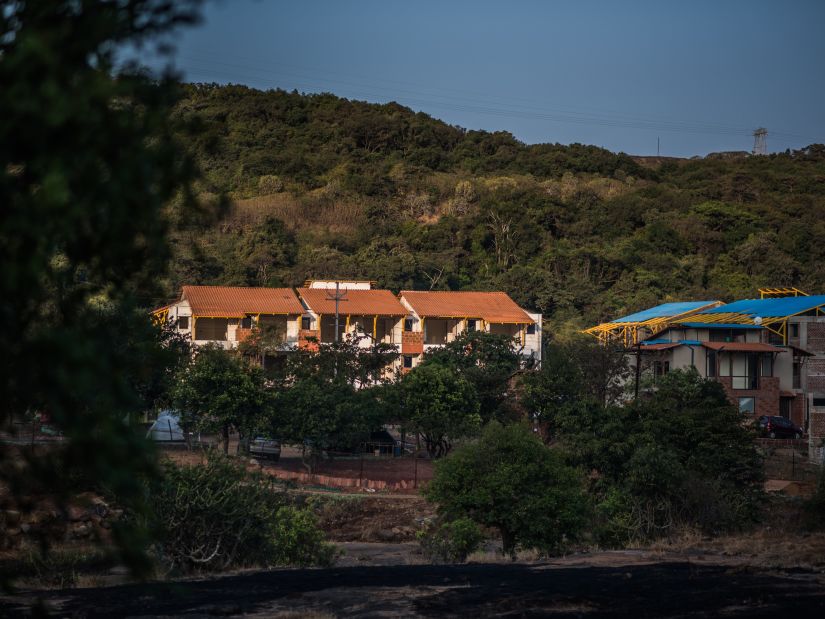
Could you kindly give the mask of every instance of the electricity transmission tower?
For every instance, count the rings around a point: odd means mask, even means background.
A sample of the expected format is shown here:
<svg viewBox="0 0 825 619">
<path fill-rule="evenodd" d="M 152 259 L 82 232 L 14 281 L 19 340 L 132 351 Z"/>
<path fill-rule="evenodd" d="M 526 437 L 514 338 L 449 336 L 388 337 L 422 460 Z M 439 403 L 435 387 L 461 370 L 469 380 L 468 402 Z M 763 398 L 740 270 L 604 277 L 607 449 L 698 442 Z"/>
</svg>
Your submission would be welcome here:
<svg viewBox="0 0 825 619">
<path fill-rule="evenodd" d="M 768 132 L 766 128 L 760 127 L 753 131 L 754 140 L 753 155 L 767 155 L 767 145 L 766 140 Z"/>
</svg>

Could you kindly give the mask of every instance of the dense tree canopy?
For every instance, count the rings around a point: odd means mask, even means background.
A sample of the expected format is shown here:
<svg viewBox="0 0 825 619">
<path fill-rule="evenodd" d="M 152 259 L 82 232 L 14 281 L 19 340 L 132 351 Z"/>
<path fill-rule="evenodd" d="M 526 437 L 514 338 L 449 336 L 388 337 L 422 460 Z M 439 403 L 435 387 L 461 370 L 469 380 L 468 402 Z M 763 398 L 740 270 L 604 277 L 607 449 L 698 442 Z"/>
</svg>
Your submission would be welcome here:
<svg viewBox="0 0 825 619">
<path fill-rule="evenodd" d="M 825 148 L 815 145 L 799 151 L 767 156 L 668 160 L 635 158 L 590 146 L 549 144 L 525 145 L 506 132 L 467 131 L 395 104 L 378 105 L 342 99 L 329 94 L 309 95 L 277 90 L 263 92 L 240 86 L 190 85 L 176 109 L 180 118 L 198 122 L 201 130 L 188 145 L 206 174 L 200 188 L 205 196 L 228 191 L 235 202 L 220 226 L 208 224 L 178 235 L 168 295 L 182 282 L 299 285 L 308 277 L 358 276 L 392 289 L 502 289 L 524 306 L 545 313 L 556 336 L 672 298 L 729 299 L 753 295 L 759 285 L 796 285 L 815 292 L 825 289 L 824 250 L 818 240 L 825 232 Z"/>
</svg>

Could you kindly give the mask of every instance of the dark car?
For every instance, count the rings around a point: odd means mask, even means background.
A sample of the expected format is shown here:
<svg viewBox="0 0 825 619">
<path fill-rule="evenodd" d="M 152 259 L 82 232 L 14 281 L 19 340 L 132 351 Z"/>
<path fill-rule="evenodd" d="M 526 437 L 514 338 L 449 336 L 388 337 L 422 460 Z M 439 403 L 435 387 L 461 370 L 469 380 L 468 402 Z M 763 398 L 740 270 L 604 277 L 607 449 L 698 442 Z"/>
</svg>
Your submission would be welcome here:
<svg viewBox="0 0 825 619">
<path fill-rule="evenodd" d="M 758 422 L 759 429 L 762 434 L 771 438 L 781 438 L 800 439 L 803 435 L 803 430 L 789 419 L 779 416 L 760 416 Z"/>
</svg>

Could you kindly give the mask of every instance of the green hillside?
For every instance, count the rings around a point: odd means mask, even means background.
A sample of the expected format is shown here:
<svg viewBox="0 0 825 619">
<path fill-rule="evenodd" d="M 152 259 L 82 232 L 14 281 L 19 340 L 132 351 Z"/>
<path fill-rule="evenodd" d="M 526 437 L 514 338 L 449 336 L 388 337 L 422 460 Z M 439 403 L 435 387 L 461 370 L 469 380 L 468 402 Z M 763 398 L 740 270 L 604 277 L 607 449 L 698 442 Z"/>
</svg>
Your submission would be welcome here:
<svg viewBox="0 0 825 619">
<path fill-rule="evenodd" d="M 631 157 L 586 145 L 524 145 L 507 132 L 466 131 L 395 104 L 377 105 L 320 95 L 255 90 L 238 86 L 189 85 L 176 113 L 196 128 L 186 141 L 204 175 L 199 189 L 206 201 L 223 193 L 232 199 L 231 209 L 219 220 L 205 218 L 175 235 L 168 294 L 183 282 L 236 285 L 297 285 L 311 277 L 356 277 L 373 279 L 386 288 L 503 289 L 524 306 L 541 311 L 562 331 L 671 299 L 730 298 L 753 295 L 758 286 L 794 285 L 812 291 L 825 292 L 825 146 L 763 157 L 708 158 L 640 164 Z"/>
</svg>

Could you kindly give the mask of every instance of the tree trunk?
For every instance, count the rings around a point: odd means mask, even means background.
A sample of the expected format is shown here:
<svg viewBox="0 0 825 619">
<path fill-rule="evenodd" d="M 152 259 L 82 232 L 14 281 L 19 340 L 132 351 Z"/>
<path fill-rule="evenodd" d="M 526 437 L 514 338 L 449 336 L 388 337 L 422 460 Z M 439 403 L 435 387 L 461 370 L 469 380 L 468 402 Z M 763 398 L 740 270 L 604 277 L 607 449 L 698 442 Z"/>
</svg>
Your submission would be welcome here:
<svg viewBox="0 0 825 619">
<path fill-rule="evenodd" d="M 229 426 L 225 424 L 222 429 L 224 453 L 226 455 L 228 455 L 229 439 Z"/>
<path fill-rule="evenodd" d="M 502 543 L 502 553 L 505 555 L 509 555 L 514 561 L 516 557 L 515 546 L 515 541 L 514 537 L 511 532 L 502 527 L 498 527 L 501 533 Z"/>
</svg>

